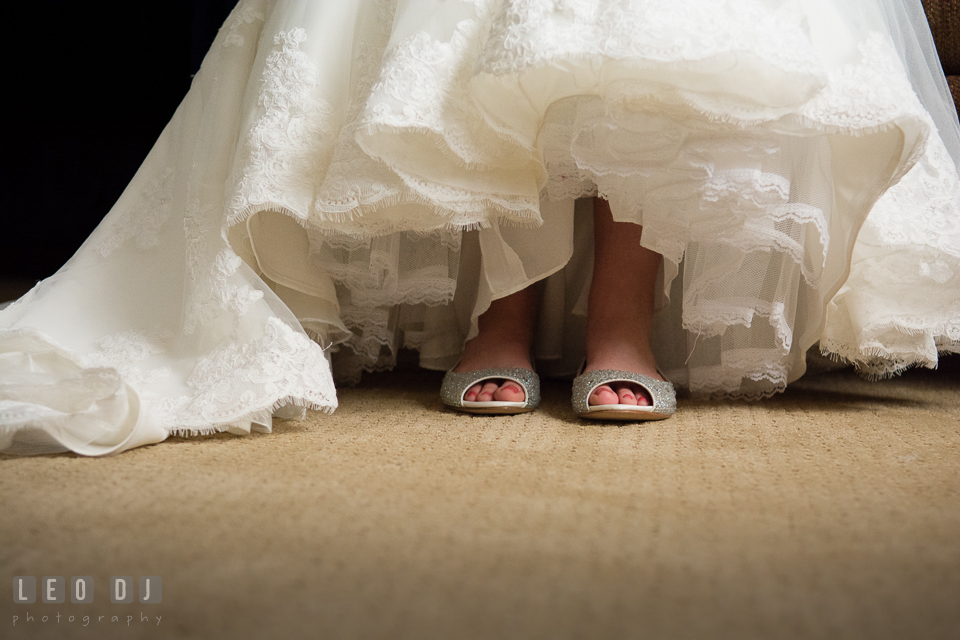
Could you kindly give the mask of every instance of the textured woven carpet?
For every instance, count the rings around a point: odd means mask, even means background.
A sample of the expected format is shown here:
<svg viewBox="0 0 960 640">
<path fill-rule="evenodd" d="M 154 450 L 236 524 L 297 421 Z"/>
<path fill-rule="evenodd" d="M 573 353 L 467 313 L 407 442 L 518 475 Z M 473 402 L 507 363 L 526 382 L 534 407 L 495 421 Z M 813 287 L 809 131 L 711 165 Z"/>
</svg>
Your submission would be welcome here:
<svg viewBox="0 0 960 640">
<path fill-rule="evenodd" d="M 608 426 L 577 422 L 568 406 L 568 384 L 546 381 L 542 410 L 522 417 L 471 417 L 439 411 L 439 374 L 420 372 L 375 376 L 341 394 L 341 408 L 334 416 L 310 415 L 306 421 L 278 423 L 273 435 L 176 439 L 105 460 L 66 455 L 26 459 L 0 458 L 0 562 L 7 585 L 16 576 L 93 576 L 96 596 L 93 604 L 14 604 L 9 595 L 0 599 L 3 638 L 282 638 L 960 638 L 960 362 L 949 358 L 937 372 L 914 371 L 895 381 L 867 384 L 846 371 L 807 378 L 773 400 L 752 404 L 682 400 L 676 418 L 645 426 Z M 110 576 L 161 576 L 162 604 L 110 604 Z"/>
</svg>

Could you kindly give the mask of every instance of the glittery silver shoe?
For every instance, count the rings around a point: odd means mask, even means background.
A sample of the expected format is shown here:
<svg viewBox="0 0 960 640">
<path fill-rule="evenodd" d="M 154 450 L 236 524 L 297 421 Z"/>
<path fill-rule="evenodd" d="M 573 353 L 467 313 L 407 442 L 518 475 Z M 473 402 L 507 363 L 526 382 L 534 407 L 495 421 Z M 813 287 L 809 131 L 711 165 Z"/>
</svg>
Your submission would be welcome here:
<svg viewBox="0 0 960 640">
<path fill-rule="evenodd" d="M 593 419 L 633 421 L 663 420 L 672 416 L 676 409 L 676 394 L 672 384 L 648 376 L 625 371 L 611 370 L 597 370 L 581 374 L 574 379 L 572 397 L 573 408 L 579 417 Z M 620 404 L 590 405 L 589 398 L 598 386 L 616 382 L 628 382 L 638 384 L 648 392 L 653 402 L 652 406 L 644 406 Z"/>
<path fill-rule="evenodd" d="M 476 371 L 460 373 L 448 371 L 443 380 L 441 390 L 441 399 L 445 405 L 464 412 L 480 414 L 497 414 L 510 415 L 533 411 L 540 403 L 540 380 L 536 373 L 528 369 L 520 368 L 491 368 Z M 480 402 L 463 400 L 464 396 L 468 389 L 478 383 L 491 379 L 509 380 L 520 384 L 525 394 L 525 400 L 521 402 L 493 401 Z"/>
</svg>

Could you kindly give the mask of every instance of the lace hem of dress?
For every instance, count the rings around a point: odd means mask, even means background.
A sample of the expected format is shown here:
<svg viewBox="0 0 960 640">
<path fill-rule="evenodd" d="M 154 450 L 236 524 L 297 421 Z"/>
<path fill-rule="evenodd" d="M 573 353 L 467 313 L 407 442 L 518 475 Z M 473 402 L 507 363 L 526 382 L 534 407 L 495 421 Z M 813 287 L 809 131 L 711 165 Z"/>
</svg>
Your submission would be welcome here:
<svg viewBox="0 0 960 640">
<path fill-rule="evenodd" d="M 168 367 L 152 367 L 156 357 L 169 353 L 173 336 L 169 331 L 125 331 L 100 339 L 98 350 L 82 358 L 39 331 L 19 329 L 0 330 L 0 357 L 11 366 L 0 374 L 0 448 L 15 453 L 34 453 L 70 450 L 87 455 L 104 455 L 163 440 L 168 434 L 195 435 L 224 431 L 249 433 L 251 429 L 270 430 L 271 414 L 291 415 L 289 407 L 332 412 L 337 403 L 328 361 L 319 345 L 276 318 L 268 318 L 261 338 L 244 343 L 234 343 L 198 358 L 179 395 L 158 392 L 166 384 L 177 386 Z"/>
<path fill-rule="evenodd" d="M 912 367 L 936 368 L 940 353 L 956 353 L 960 344 L 960 180 L 953 162 L 939 137 L 930 138 L 924 155 L 899 183 L 890 188 L 877 203 L 860 232 L 854 251 L 848 280 L 830 306 L 825 330 L 820 342 L 824 355 L 855 365 L 860 373 L 870 379 L 890 377 Z"/>
</svg>

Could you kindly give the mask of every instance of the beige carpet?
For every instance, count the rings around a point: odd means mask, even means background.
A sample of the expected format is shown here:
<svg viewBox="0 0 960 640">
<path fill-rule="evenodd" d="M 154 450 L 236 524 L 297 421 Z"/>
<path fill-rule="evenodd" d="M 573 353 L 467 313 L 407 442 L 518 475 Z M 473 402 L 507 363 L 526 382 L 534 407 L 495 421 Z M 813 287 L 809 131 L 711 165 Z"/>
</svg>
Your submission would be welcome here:
<svg viewBox="0 0 960 640">
<path fill-rule="evenodd" d="M 542 410 L 522 417 L 471 417 L 439 411 L 437 373 L 415 372 L 369 377 L 361 388 L 342 390 L 340 410 L 333 416 L 310 415 L 304 422 L 277 423 L 274 435 L 174 440 L 107 459 L 84 459 L 67 455 L 26 459 L 0 458 L 0 561 L 7 586 L 14 576 L 94 576 L 95 603 L 15 605 L 9 595 L 0 599 L 3 638 L 696 638 L 960 638 L 960 363 L 951 358 L 937 372 L 915 371 L 898 380 L 867 384 L 846 371 L 807 378 L 782 396 L 756 404 L 682 400 L 675 419 L 645 426 L 608 426 L 578 422 L 569 407 L 567 383 L 546 382 Z M 158 605 L 110 605 L 106 583 L 111 575 L 162 577 L 164 602 Z"/>
</svg>

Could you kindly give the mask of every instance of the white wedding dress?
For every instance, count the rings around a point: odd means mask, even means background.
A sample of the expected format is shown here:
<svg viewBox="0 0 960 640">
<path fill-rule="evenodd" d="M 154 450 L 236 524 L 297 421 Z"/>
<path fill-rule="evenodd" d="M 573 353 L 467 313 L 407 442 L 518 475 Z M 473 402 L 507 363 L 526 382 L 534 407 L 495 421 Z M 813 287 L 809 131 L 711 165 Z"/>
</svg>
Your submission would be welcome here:
<svg viewBox="0 0 960 640">
<path fill-rule="evenodd" d="M 536 353 L 540 373 L 569 374 L 580 363 L 592 254 L 589 196 L 604 195 L 617 219 L 643 224 L 643 245 L 664 255 L 654 342 L 658 363 L 672 381 L 695 392 L 755 398 L 779 391 L 805 372 L 805 353 L 814 344 L 878 377 L 915 365 L 935 367 L 939 352 L 960 351 L 960 130 L 918 1 L 893 0 L 299 0 L 243 0 L 228 18 L 178 111 L 120 200 L 63 269 L 0 313 L 0 449 L 14 454 L 68 450 L 104 455 L 180 434 L 269 430 L 273 415 L 337 407 L 333 378 L 356 382 L 361 372 L 390 368 L 400 348 L 415 348 L 425 368 L 450 368 L 490 301 L 544 280 Z"/>
</svg>

